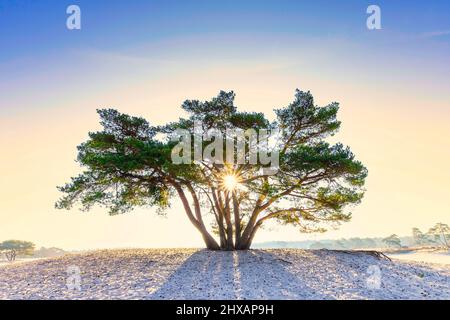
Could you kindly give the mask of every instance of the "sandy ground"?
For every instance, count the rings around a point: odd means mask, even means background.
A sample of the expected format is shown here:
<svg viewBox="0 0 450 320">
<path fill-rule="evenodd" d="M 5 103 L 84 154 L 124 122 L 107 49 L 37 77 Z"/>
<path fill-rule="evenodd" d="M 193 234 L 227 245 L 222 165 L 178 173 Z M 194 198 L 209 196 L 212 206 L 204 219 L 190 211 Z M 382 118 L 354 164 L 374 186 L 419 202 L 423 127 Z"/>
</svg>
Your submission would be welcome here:
<svg viewBox="0 0 450 320">
<path fill-rule="evenodd" d="M 414 250 L 402 252 L 397 252 L 387 253 L 388 256 L 392 258 L 408 261 L 425 262 L 435 263 L 442 264 L 446 264 L 450 266 L 450 253 L 448 250 L 426 249 L 417 249 L 419 250 Z"/>
<path fill-rule="evenodd" d="M 325 250 L 309 250 L 289 249 L 255 250 L 243 252 L 216 252 L 194 249 L 131 249 L 127 250 L 105 250 L 17 264 L 0 266 L 0 299 L 7 299 L 450 299 L 450 266 L 380 259 L 364 254 L 350 254 Z"/>
</svg>

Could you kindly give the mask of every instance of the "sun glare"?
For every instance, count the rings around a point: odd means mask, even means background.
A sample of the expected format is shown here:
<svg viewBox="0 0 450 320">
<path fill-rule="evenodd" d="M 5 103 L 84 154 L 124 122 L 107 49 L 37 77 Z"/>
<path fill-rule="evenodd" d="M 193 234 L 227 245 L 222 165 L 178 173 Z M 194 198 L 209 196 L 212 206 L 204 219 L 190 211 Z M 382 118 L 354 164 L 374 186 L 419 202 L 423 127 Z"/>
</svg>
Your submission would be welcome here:
<svg viewBox="0 0 450 320">
<path fill-rule="evenodd" d="M 238 187 L 239 183 L 238 178 L 234 175 L 225 175 L 223 179 L 223 184 L 226 190 L 227 189 L 228 191 L 232 191 L 234 190 Z"/>
</svg>

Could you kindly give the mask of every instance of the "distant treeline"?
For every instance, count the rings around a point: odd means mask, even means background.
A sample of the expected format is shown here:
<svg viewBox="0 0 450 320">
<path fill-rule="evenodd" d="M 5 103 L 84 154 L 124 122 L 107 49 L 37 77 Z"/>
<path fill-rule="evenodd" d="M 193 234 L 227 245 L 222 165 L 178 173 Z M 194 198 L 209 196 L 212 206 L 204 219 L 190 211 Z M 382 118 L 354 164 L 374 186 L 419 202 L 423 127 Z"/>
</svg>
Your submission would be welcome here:
<svg viewBox="0 0 450 320">
<path fill-rule="evenodd" d="M 65 251 L 64 250 L 59 248 L 53 247 L 45 248 L 47 247 L 42 247 L 39 249 L 34 251 L 33 256 L 35 258 L 41 258 L 56 257 L 61 256 L 69 252 Z"/>
<path fill-rule="evenodd" d="M 39 249 L 35 249 L 35 245 L 33 242 L 20 240 L 7 240 L 0 243 L 0 260 L 4 258 L 9 261 L 13 261 L 17 258 L 41 258 L 56 257 L 61 256 L 67 253 L 67 252 L 59 248 L 53 247 L 48 248 L 42 247 Z"/>
<path fill-rule="evenodd" d="M 382 242 L 383 238 L 360 238 L 356 237 L 354 238 L 334 240 L 332 239 L 327 240 L 313 241 L 305 240 L 307 241 L 278 241 L 258 243 L 254 243 L 254 248 L 289 248 L 312 249 L 331 249 L 338 250 L 351 249 L 374 248 L 385 247 L 386 245 Z"/>
<path fill-rule="evenodd" d="M 361 238 L 357 237 L 345 239 L 334 239 L 315 241 L 279 241 L 255 243 L 253 248 L 290 248 L 313 249 L 327 249 L 334 250 L 357 249 L 392 248 L 423 246 L 437 246 L 446 248 L 450 248 L 450 229 L 447 224 L 437 223 L 425 233 L 421 232 L 418 228 L 413 228 L 411 236 L 400 237 L 395 234 L 385 237 Z"/>
</svg>

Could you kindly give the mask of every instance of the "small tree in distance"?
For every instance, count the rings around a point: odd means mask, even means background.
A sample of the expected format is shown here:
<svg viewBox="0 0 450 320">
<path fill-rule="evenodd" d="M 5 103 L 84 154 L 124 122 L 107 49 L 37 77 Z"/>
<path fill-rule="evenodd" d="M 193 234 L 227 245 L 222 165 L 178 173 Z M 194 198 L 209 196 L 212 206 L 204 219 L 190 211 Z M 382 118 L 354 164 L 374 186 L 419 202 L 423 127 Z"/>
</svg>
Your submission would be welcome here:
<svg viewBox="0 0 450 320">
<path fill-rule="evenodd" d="M 447 224 L 441 223 L 437 223 L 434 227 L 430 228 L 427 234 L 430 237 L 437 243 L 438 243 L 445 248 L 450 249 L 450 228 Z"/>
<path fill-rule="evenodd" d="M 426 235 L 421 232 L 419 228 L 413 228 L 412 231 L 412 236 L 415 244 L 418 245 L 424 245 L 430 242 L 428 240 Z"/>
<path fill-rule="evenodd" d="M 0 244 L 0 252 L 4 253 L 8 261 L 14 261 L 18 255 L 32 255 L 34 251 L 35 245 L 31 242 L 27 241 L 15 240 L 8 240 L 1 243 Z"/>
<path fill-rule="evenodd" d="M 382 241 L 389 247 L 395 247 L 400 248 L 401 246 L 401 241 L 399 237 L 395 234 L 393 234 L 388 237 L 384 238 Z"/>
<path fill-rule="evenodd" d="M 311 93 L 297 90 L 294 101 L 286 107 L 275 110 L 276 121 L 269 122 L 262 113 L 239 112 L 234 104 L 235 93 L 221 91 L 218 96 L 209 101 L 186 100 L 181 107 L 190 116 L 164 126 L 151 126 L 145 119 L 120 113 L 113 109 L 98 110 L 104 130 L 89 133 L 89 139 L 78 147 L 78 161 L 86 170 L 67 184 L 58 189 L 65 194 L 56 204 L 57 208 L 69 209 L 76 203 L 81 204 L 83 209 L 88 210 L 95 204 L 107 207 L 112 215 L 123 213 L 139 206 L 154 206 L 165 210 L 171 205 L 170 198 L 176 195 L 181 201 L 188 219 L 201 234 L 207 248 L 215 250 L 249 249 L 256 233 L 267 221 L 276 221 L 282 224 L 292 225 L 304 232 L 323 232 L 330 224 L 335 226 L 352 218 L 347 206 L 359 203 L 363 196 L 363 186 L 368 172 L 361 162 L 357 161 L 349 148 L 339 143 L 332 146 L 324 140 L 338 131 L 340 124 L 336 117 L 339 107 L 338 102 L 322 107 L 315 105 Z M 227 129 L 234 128 L 241 130 L 280 130 L 280 135 L 271 150 L 279 152 L 279 167 L 277 173 L 272 175 L 265 172 L 266 164 L 239 164 L 235 161 L 222 163 L 207 161 L 177 164 L 172 162 L 172 152 L 178 143 L 170 140 L 170 134 L 177 129 L 187 130 L 191 136 L 195 136 L 194 123 L 200 123 L 202 132 L 214 129 L 222 134 L 223 155 L 228 141 L 236 138 L 227 136 Z M 252 142 L 247 140 L 244 154 L 238 154 L 234 147 L 233 161 L 239 157 L 249 159 L 253 150 L 247 146 Z M 216 231 L 219 239 L 215 238 L 211 229 Z"/>
</svg>

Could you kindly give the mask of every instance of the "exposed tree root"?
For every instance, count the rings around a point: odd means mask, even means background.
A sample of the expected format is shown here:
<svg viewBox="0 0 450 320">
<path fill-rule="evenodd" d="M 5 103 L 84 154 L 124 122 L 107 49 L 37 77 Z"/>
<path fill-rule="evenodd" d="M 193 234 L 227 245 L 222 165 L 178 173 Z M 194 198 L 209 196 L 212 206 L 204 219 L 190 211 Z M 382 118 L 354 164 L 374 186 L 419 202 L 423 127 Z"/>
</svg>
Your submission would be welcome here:
<svg viewBox="0 0 450 320">
<path fill-rule="evenodd" d="M 377 258 L 378 259 L 386 259 L 390 261 L 393 261 L 388 256 L 383 253 L 379 251 L 371 250 L 332 250 L 332 251 L 345 253 L 348 254 L 365 254 L 373 256 Z"/>
</svg>

